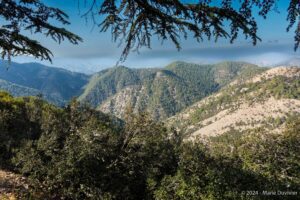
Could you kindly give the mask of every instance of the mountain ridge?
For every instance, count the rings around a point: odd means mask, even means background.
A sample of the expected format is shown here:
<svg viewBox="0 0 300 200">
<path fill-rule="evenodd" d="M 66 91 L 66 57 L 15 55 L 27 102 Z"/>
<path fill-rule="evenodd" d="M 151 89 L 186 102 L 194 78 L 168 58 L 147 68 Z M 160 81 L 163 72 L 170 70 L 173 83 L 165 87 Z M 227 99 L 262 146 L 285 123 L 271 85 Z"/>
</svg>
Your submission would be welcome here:
<svg viewBox="0 0 300 200">
<path fill-rule="evenodd" d="M 6 81 L 6 83 L 2 82 L 2 86 L 0 83 L 0 88 L 4 89 L 8 89 L 12 94 L 16 96 L 20 96 L 20 92 L 19 93 L 15 93 L 17 87 L 22 87 L 29 88 L 30 92 L 21 95 L 32 95 L 41 94 L 49 101 L 58 105 L 63 105 L 67 102 L 72 98 L 81 94 L 83 86 L 88 82 L 89 76 L 84 74 L 69 71 L 64 69 L 46 66 L 41 64 L 35 63 L 27 63 L 21 64 L 13 62 L 9 63 L 6 61 L 0 61 L 0 79 Z M 11 86 L 7 85 L 11 84 Z"/>
<path fill-rule="evenodd" d="M 237 62 L 225 62 L 212 65 L 202 65 L 178 61 L 170 64 L 163 68 L 159 68 L 133 69 L 122 66 L 109 69 L 100 72 L 94 75 L 89 83 L 85 86 L 85 90 L 79 98 L 80 101 L 86 103 L 107 113 L 117 114 L 118 117 L 123 117 L 127 106 L 131 106 L 135 112 L 148 112 L 154 118 L 158 120 L 167 118 L 195 102 L 217 91 L 221 88 L 229 83 L 234 79 L 240 76 L 251 76 L 248 74 L 259 72 L 264 69 L 252 64 Z"/>
<path fill-rule="evenodd" d="M 227 132 L 232 132 L 236 131 L 241 132 L 245 130 L 260 128 L 265 128 L 267 132 L 278 132 L 284 125 L 287 120 L 295 115 L 300 115 L 300 68 L 294 67 L 277 67 L 268 70 L 249 79 L 240 82 L 234 81 L 226 87 L 221 90 L 217 93 L 197 102 L 180 113 L 166 120 L 166 123 L 172 126 L 176 126 L 178 130 L 184 130 L 185 135 L 192 140 L 198 137 L 208 137 L 221 135 Z"/>
</svg>

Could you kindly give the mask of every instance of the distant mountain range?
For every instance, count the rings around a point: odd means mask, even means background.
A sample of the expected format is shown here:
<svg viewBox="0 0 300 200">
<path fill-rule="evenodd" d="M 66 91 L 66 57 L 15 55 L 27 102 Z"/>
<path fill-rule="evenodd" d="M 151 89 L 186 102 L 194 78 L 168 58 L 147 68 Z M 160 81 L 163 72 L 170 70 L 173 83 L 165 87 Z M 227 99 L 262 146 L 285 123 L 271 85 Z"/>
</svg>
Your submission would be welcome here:
<svg viewBox="0 0 300 200">
<path fill-rule="evenodd" d="M 273 114 L 276 109 L 271 106 L 275 105 L 279 108 L 293 114 L 292 109 L 298 105 L 299 93 L 299 68 L 289 68 L 285 67 L 272 69 L 259 67 L 252 64 L 241 62 L 224 62 L 216 64 L 195 64 L 183 62 L 174 62 L 162 68 L 148 68 L 134 69 L 121 66 L 100 71 L 92 76 L 68 71 L 63 69 L 50 67 L 34 63 L 21 64 L 15 63 L 8 64 L 4 61 L 0 61 L 0 90 L 5 90 L 16 96 L 36 96 L 42 94 L 45 99 L 57 105 L 64 105 L 73 97 L 77 97 L 80 102 L 85 103 L 105 113 L 123 118 L 130 107 L 135 113 L 148 112 L 152 118 L 158 120 L 163 120 L 167 123 L 181 130 L 186 130 L 186 134 L 197 135 L 197 131 L 210 135 L 216 132 L 221 133 L 225 132 L 239 124 L 244 124 L 247 130 L 246 124 L 258 124 L 258 122 L 238 116 L 240 111 L 246 115 L 255 112 L 251 108 L 256 108 L 257 113 L 249 118 L 255 118 L 259 115 L 267 114 L 263 107 L 267 108 L 270 112 L 268 117 L 278 121 L 280 117 L 286 116 L 285 114 L 278 116 Z M 266 77 L 259 81 L 252 82 L 262 76 Z M 288 108 L 284 104 L 295 105 Z M 220 120 L 225 120 L 224 124 L 220 124 Z M 294 99 L 292 101 L 285 99 Z M 240 110 L 243 106 L 244 110 Z"/>
<path fill-rule="evenodd" d="M 132 108 L 134 112 L 148 112 L 155 120 L 165 119 L 173 115 L 192 104 L 206 97 L 219 90 L 235 79 L 244 77 L 245 78 L 265 70 L 264 69 L 248 63 L 238 62 L 227 62 L 211 65 L 203 65 L 181 62 L 175 62 L 163 68 L 139 69 L 133 69 L 125 67 L 116 67 L 102 71 L 94 75 L 86 86 L 84 92 L 78 99 L 106 113 L 112 114 L 122 118 L 125 114 L 128 107 Z"/>
<path fill-rule="evenodd" d="M 39 94 L 43 95 L 45 99 L 57 105 L 62 105 L 69 101 L 73 97 L 79 96 L 83 91 L 83 86 L 89 81 L 89 76 L 84 74 L 71 72 L 63 69 L 45 66 L 40 64 L 34 63 L 19 64 L 13 62 L 9 64 L 5 61 L 0 61 L 0 89 L 5 90 L 11 93 L 15 96 L 35 96 Z"/>
<path fill-rule="evenodd" d="M 60 106 L 64 105 L 73 97 L 77 97 L 80 102 L 87 104 L 105 113 L 123 119 L 128 109 L 136 113 L 147 112 L 153 119 L 162 121 L 167 125 L 183 132 L 187 139 L 211 137 L 240 134 L 261 128 L 270 133 L 281 132 L 286 122 L 300 115 L 300 68 L 292 67 L 263 68 L 245 62 L 224 62 L 216 64 L 195 64 L 183 62 L 174 62 L 162 68 L 150 68 L 134 69 L 121 66 L 103 70 L 91 76 L 33 63 L 22 64 L 12 63 L 8 65 L 3 60 L 0 64 L 0 90 L 5 90 L 16 96 L 36 96 L 42 94 L 46 100 Z"/>
<path fill-rule="evenodd" d="M 79 97 L 78 100 L 104 112 L 123 118 L 128 107 L 132 108 L 134 112 L 148 112 L 155 120 L 165 119 L 175 114 L 194 103 L 218 91 L 232 81 L 240 77 L 247 77 L 264 70 L 264 69 L 252 64 L 240 62 L 227 62 L 211 65 L 204 65 L 181 62 L 174 62 L 163 68 L 151 68 L 133 69 L 122 66 L 103 70 L 91 76 L 58 68 L 50 67 L 35 63 L 29 63 L 23 64 L 13 63 L 9 64 L 5 61 L 0 61 L 0 89 L 5 90 L 11 93 L 15 96 L 34 96 L 42 94 L 45 99 L 57 105 L 63 105 L 73 97 Z"/>
</svg>

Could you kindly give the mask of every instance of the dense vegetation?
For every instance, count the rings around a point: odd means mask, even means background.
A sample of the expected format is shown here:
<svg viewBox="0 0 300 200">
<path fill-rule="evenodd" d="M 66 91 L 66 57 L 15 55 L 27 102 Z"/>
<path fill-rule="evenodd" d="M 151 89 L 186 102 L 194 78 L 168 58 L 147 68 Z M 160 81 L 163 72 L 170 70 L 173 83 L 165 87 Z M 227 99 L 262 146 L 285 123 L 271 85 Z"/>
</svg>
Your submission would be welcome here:
<svg viewBox="0 0 300 200">
<path fill-rule="evenodd" d="M 0 92 L 0 164 L 1 168 L 15 171 L 29 177 L 31 181 L 31 186 L 27 194 L 23 194 L 23 198 L 42 199 L 164 199 L 261 199 L 270 197 L 261 195 L 262 190 L 273 191 L 296 191 L 300 188 L 299 173 L 300 162 L 299 153 L 299 143 L 300 119 L 296 118 L 290 122 L 286 130 L 280 135 L 264 138 L 261 130 L 240 139 L 240 145 L 233 151 L 217 151 L 219 148 L 207 148 L 204 144 L 183 142 L 179 134 L 148 118 L 146 114 L 134 115 L 128 110 L 125 123 L 116 119 L 111 118 L 74 101 L 64 108 L 58 108 L 37 98 L 14 98 L 7 93 Z M 272 199 L 292 199 L 298 196 L 272 196 Z M 259 195 L 250 196 L 248 191 L 259 191 Z M 224 147 L 231 144 L 221 143 Z"/>
<path fill-rule="evenodd" d="M 88 81 L 89 76 L 84 74 L 71 72 L 66 70 L 52 67 L 48 67 L 40 64 L 34 63 L 30 63 L 20 64 L 12 62 L 10 64 L 6 61 L 0 61 L 0 79 L 1 79 L 7 82 L 0 82 L 0 88 L 8 91 L 15 96 L 32 96 L 38 94 L 42 94 L 46 100 L 56 104 L 57 105 L 63 105 L 74 97 L 79 96 L 82 92 L 83 87 Z M 24 92 L 20 91 L 20 87 L 24 88 Z"/>
<path fill-rule="evenodd" d="M 159 119 L 164 119 L 173 115 L 195 102 L 219 90 L 233 80 L 239 77 L 247 77 L 265 70 L 254 65 L 236 62 L 225 62 L 213 65 L 203 65 L 180 62 L 176 62 L 160 69 L 132 69 L 124 67 L 117 67 L 103 71 L 93 76 L 79 100 L 87 103 L 94 107 L 99 107 L 102 111 L 118 114 L 119 117 L 124 117 L 124 109 L 120 111 L 120 107 L 123 108 L 126 106 L 121 106 L 125 101 L 138 112 L 143 111 L 149 112 L 152 118 Z M 126 91 L 129 87 L 133 91 L 131 94 Z M 101 108 L 106 102 L 107 106 L 106 110 Z"/>
</svg>

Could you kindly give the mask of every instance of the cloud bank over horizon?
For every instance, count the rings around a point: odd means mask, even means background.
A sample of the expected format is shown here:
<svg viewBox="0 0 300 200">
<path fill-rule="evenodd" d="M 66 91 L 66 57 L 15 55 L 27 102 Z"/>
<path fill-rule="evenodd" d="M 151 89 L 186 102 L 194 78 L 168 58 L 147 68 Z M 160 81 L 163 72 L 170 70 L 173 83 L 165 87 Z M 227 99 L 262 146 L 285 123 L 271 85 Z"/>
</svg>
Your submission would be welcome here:
<svg viewBox="0 0 300 200">
<path fill-rule="evenodd" d="M 217 47 L 211 46 L 202 47 L 198 44 L 200 47 L 185 48 L 178 52 L 177 50 L 167 47 L 158 48 L 150 50 L 142 50 L 139 54 L 135 53 L 130 54 L 127 60 L 123 63 L 118 64 L 134 68 L 157 67 L 163 67 L 172 62 L 177 61 L 183 61 L 202 64 L 208 64 L 226 61 L 242 61 L 252 63 L 261 66 L 274 66 L 286 63 L 290 60 L 298 58 L 298 53 L 293 51 L 293 43 L 267 42 L 269 43 L 264 43 L 253 46 L 249 44 L 231 45 L 222 45 Z M 64 68 L 73 71 L 87 73 L 94 73 L 107 68 L 115 66 L 117 63 L 120 55 L 120 51 L 110 51 L 112 53 L 100 52 L 96 55 L 87 54 L 80 55 L 74 54 L 69 55 L 55 56 L 52 64 L 48 62 L 42 62 L 41 63 L 46 65 Z M 29 57 L 18 57 L 13 59 L 13 61 L 24 63 L 24 62 L 41 62 L 39 61 Z"/>
<path fill-rule="evenodd" d="M 182 39 L 182 50 L 178 52 L 171 42 L 166 42 L 162 44 L 157 39 L 153 38 L 152 45 L 152 49 L 142 49 L 139 54 L 132 52 L 124 63 L 119 64 L 134 68 L 143 67 L 162 67 L 174 61 L 183 61 L 197 63 L 214 63 L 224 61 L 243 61 L 248 62 L 262 66 L 272 66 L 287 62 L 300 56 L 299 52 L 293 52 L 294 42 L 294 34 L 292 29 L 288 34 L 286 28 L 288 24 L 286 20 L 288 1 L 284 0 L 279 0 L 277 6 L 278 12 L 273 12 L 268 15 L 267 20 L 257 16 L 258 30 L 258 35 L 262 40 L 262 42 L 258 42 L 257 46 L 253 46 L 241 35 L 233 44 L 229 44 L 228 40 L 220 39 L 217 43 L 205 40 L 204 42 L 198 43 L 191 37 L 186 40 Z M 110 32 L 100 33 L 98 28 L 93 29 L 91 22 L 87 22 L 80 15 L 78 5 L 72 0 L 67 0 L 59 2 L 48 0 L 44 0 L 48 5 L 62 9 L 70 16 L 71 25 L 64 27 L 84 38 L 84 42 L 74 46 L 66 42 L 59 45 L 51 40 L 37 35 L 36 38 L 40 43 L 48 47 L 54 54 L 53 63 L 36 60 L 30 57 L 21 57 L 13 58 L 13 61 L 20 62 L 38 62 L 47 65 L 64 68 L 73 71 L 88 73 L 93 73 L 109 67 L 115 66 L 120 58 L 122 47 L 119 47 L 117 43 L 112 42 Z M 88 7 L 81 7 L 82 13 Z"/>
</svg>

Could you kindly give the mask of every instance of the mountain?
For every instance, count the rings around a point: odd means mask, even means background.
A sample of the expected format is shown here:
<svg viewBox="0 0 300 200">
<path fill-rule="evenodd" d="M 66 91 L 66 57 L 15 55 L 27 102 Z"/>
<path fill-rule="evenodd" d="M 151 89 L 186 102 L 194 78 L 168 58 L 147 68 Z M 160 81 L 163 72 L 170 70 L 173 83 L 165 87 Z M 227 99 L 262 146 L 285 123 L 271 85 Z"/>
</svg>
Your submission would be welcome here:
<svg viewBox="0 0 300 200">
<path fill-rule="evenodd" d="M 270 69 L 247 80 L 241 80 L 237 79 L 216 93 L 194 104 L 180 113 L 168 119 L 167 124 L 176 127 L 184 133 L 187 139 L 193 140 L 197 138 L 218 137 L 216 136 L 227 135 L 241 134 L 252 130 L 261 129 L 266 133 L 278 133 L 282 131 L 287 121 L 292 120 L 300 115 L 300 68 L 294 67 L 279 67 Z"/>
<path fill-rule="evenodd" d="M 0 79 L 0 90 L 3 90 L 8 92 L 12 94 L 17 97 L 32 96 L 38 96 L 42 95 L 43 98 L 48 101 L 55 104 L 56 105 L 62 106 L 63 105 L 66 103 L 66 100 L 58 97 L 43 93 L 39 90 L 16 84 Z"/>
<path fill-rule="evenodd" d="M 78 96 L 83 92 L 82 87 L 88 82 L 89 76 L 84 74 L 71 72 L 63 69 L 45 66 L 40 64 L 34 63 L 19 64 L 13 62 L 9 64 L 5 61 L 0 61 L 0 79 L 3 81 L 0 81 L 0 88 L 6 90 L 7 90 L 16 96 L 25 96 L 32 95 L 41 94 L 48 100 L 59 105 L 61 105 L 68 101 L 73 97 Z"/>
<path fill-rule="evenodd" d="M 176 116 L 165 121 L 185 133 L 185 138 L 166 127 L 166 123 L 155 122 L 146 115 L 130 115 L 123 121 L 104 114 L 76 101 L 72 101 L 67 107 L 59 107 L 35 97 L 20 97 L 16 98 L 5 92 L 0 92 L 0 199 L 74 199 L 225 199 L 260 199 L 264 196 L 276 196 L 267 191 L 278 191 L 279 199 L 297 199 L 297 191 L 300 187 L 300 111 L 300 69 L 283 67 L 267 70 L 248 67 L 234 76 L 226 70 L 216 69 L 212 79 L 206 73 L 207 80 L 213 80 L 221 85 L 217 92 L 197 102 Z M 166 81 L 173 80 L 177 84 L 177 80 L 190 80 L 170 66 L 172 70 L 164 69 L 147 70 L 134 74 L 127 68 L 121 68 L 126 76 L 116 75 L 114 81 L 124 80 L 117 87 L 142 80 L 151 80 L 151 73 Z M 255 197 L 246 197 L 245 191 L 254 191 Z M 199 140 L 195 140 L 199 136 L 215 136 Z M 112 70 L 107 70 L 97 74 L 101 76 Z M 195 74 L 189 73 L 186 77 L 191 77 Z M 133 78 L 126 81 L 125 76 Z M 129 91 L 123 95 L 132 95 Z"/>
<path fill-rule="evenodd" d="M 16 84 L 0 79 L 0 90 L 4 90 L 9 92 L 10 93 L 15 95 L 16 96 L 36 96 L 40 94 L 40 92 L 39 90 L 27 87 Z"/>
<path fill-rule="evenodd" d="M 106 113 L 110 113 L 122 118 L 126 112 L 127 107 L 131 107 L 134 112 L 147 112 L 155 119 L 164 119 L 176 114 L 178 112 L 197 101 L 219 90 L 224 86 L 239 77 L 241 79 L 255 74 L 264 70 L 264 69 L 251 64 L 239 62 L 227 62 L 211 65 L 203 65 L 181 62 L 175 62 L 163 68 L 141 69 L 133 69 L 122 66 L 104 70 L 94 75 L 86 86 L 84 92 L 79 98 L 80 101 L 88 104 Z"/>
</svg>

